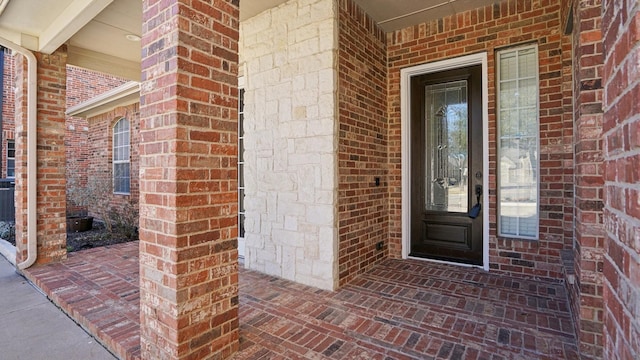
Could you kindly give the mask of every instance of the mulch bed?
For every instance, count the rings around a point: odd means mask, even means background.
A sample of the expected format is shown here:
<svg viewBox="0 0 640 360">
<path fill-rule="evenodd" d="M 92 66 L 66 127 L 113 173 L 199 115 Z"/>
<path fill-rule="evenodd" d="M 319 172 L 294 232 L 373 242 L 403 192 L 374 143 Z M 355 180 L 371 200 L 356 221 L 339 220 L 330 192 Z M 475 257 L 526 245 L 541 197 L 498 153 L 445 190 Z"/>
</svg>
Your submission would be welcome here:
<svg viewBox="0 0 640 360">
<path fill-rule="evenodd" d="M 103 223 L 94 221 L 92 229 L 84 232 L 67 232 L 67 248 L 68 252 L 80 251 L 81 250 L 110 245 L 128 242 L 138 240 L 137 236 L 133 238 L 130 238 L 123 234 L 116 231 L 110 232 L 107 231 Z"/>
<path fill-rule="evenodd" d="M 68 252 L 80 251 L 86 249 L 128 242 L 138 240 L 137 237 L 130 238 L 124 234 L 115 231 L 110 233 L 106 229 L 103 223 L 94 221 L 92 229 L 88 231 L 80 232 L 67 232 L 67 248 Z M 7 241 L 15 246 L 15 236 L 12 234 Z"/>
</svg>

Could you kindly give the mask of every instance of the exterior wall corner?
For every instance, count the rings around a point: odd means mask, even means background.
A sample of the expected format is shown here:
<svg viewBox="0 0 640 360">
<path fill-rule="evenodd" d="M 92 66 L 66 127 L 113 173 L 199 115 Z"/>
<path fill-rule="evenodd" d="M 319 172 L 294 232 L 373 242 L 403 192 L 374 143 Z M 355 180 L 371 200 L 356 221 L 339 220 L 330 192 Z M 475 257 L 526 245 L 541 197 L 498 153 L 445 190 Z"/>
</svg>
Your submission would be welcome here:
<svg viewBox="0 0 640 360">
<path fill-rule="evenodd" d="M 308 285 L 331 290 L 337 288 L 337 174 L 336 153 L 337 147 L 336 92 L 337 74 L 335 68 L 337 52 L 336 0 L 289 1 L 241 23 L 240 51 L 245 80 L 244 136 L 245 186 L 245 236 L 246 246 L 245 267 Z"/>
</svg>

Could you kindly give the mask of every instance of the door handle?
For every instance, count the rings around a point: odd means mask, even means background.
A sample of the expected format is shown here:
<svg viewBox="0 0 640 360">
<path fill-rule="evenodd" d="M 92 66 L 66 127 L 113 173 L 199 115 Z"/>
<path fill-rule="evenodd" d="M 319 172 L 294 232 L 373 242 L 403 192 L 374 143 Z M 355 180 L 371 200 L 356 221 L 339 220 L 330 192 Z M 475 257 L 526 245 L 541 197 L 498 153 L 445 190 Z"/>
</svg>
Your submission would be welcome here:
<svg viewBox="0 0 640 360">
<path fill-rule="evenodd" d="M 475 192 L 477 201 L 476 203 L 471 209 L 468 214 L 470 218 L 474 219 L 479 216 L 480 212 L 482 208 L 480 201 L 482 194 L 483 190 L 482 185 L 475 185 Z"/>
</svg>

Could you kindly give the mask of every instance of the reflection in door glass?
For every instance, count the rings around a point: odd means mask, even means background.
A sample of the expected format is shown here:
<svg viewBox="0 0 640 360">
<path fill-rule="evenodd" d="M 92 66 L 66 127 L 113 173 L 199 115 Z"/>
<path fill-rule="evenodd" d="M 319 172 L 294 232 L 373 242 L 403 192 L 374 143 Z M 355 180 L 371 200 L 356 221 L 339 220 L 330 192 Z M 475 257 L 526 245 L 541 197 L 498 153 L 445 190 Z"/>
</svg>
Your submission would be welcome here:
<svg viewBox="0 0 640 360">
<path fill-rule="evenodd" d="M 468 116 L 467 93 L 467 80 L 463 80 L 426 86 L 425 90 L 426 138 L 426 182 L 426 210 L 437 211 L 460 212 L 466 213 L 468 209 Z"/>
</svg>

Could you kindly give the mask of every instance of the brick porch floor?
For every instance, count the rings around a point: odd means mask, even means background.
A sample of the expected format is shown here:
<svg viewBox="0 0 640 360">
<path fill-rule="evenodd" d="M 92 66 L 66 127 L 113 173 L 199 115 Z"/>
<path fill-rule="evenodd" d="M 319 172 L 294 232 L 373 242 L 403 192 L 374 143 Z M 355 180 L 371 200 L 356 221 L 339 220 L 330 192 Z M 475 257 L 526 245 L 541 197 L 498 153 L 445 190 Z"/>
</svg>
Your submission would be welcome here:
<svg viewBox="0 0 640 360">
<path fill-rule="evenodd" d="M 241 351 L 235 356 L 239 359 L 579 359 L 563 284 L 514 279 L 471 269 L 414 261 L 387 260 L 336 293 L 324 291 L 246 270 L 240 270 L 240 319 Z M 68 260 L 62 263 L 35 267 L 28 270 L 27 276 L 64 310 L 103 342 L 110 350 L 123 359 L 139 359 L 138 242 L 70 253 Z"/>
</svg>

